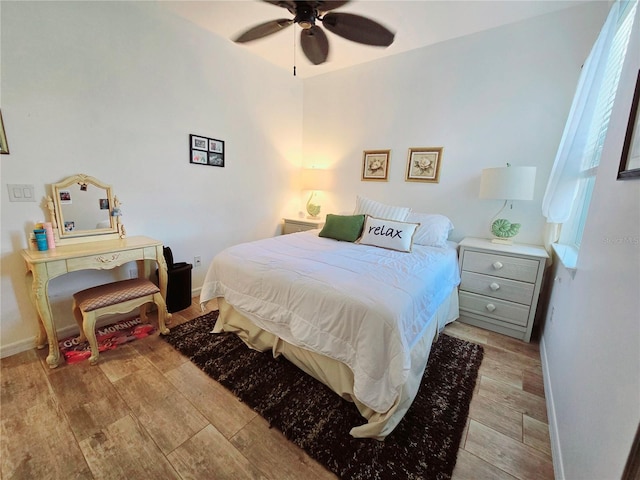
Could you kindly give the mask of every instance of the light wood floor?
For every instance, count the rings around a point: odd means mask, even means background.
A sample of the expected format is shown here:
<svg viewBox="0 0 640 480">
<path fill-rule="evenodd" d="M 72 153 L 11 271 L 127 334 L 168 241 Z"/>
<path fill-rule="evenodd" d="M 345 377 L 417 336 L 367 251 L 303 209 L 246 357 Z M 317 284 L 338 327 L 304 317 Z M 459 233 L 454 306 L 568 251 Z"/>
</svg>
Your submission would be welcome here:
<svg viewBox="0 0 640 480">
<path fill-rule="evenodd" d="M 45 363 L 46 351 L 31 350 L 1 360 L 1 479 L 246 479 L 330 479 L 335 477 L 280 434 L 276 429 L 269 429 L 265 421 L 178 353 L 156 335 L 101 354 L 99 366 L 91 367 L 86 362 L 50 370 Z M 485 345 L 485 354 L 454 474 L 454 479 L 553 479 L 553 472 L 538 346 L 454 322 L 446 328 L 449 334 Z M 173 315 L 173 325 L 187 321 L 202 314 L 195 301 L 190 308 Z"/>
</svg>

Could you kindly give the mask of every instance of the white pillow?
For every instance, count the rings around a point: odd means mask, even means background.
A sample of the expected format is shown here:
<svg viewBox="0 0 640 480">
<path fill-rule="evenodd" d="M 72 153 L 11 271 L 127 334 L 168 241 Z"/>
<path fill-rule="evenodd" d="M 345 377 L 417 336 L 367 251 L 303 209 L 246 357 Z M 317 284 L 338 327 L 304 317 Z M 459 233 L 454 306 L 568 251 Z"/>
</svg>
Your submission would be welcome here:
<svg viewBox="0 0 640 480">
<path fill-rule="evenodd" d="M 411 212 L 406 219 L 409 222 L 419 223 L 420 225 L 417 230 L 414 239 L 414 243 L 421 245 L 440 247 L 446 247 L 449 233 L 454 227 L 454 226 L 448 217 L 438 214 L 428 214 Z"/>
<path fill-rule="evenodd" d="M 367 215 L 361 236 L 357 243 L 405 252 L 411 252 L 414 236 L 417 228 L 419 227 L 419 223 L 409 223 L 377 218 Z"/>
<path fill-rule="evenodd" d="M 411 209 L 407 207 L 399 207 L 387 205 L 358 195 L 356 201 L 356 205 L 354 213 L 355 215 L 360 214 L 370 215 L 377 218 L 384 218 L 392 220 L 405 221 Z"/>
</svg>

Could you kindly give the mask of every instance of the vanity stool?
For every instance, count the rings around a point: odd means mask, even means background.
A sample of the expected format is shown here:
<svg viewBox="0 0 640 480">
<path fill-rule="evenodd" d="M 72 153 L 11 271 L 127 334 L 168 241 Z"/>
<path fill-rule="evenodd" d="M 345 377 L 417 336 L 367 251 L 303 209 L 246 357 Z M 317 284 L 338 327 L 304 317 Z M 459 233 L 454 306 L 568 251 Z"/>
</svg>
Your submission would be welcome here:
<svg viewBox="0 0 640 480">
<path fill-rule="evenodd" d="M 73 309 L 74 316 L 80 328 L 80 334 L 79 341 L 89 341 L 91 350 L 90 363 L 94 366 L 98 361 L 99 351 L 95 331 L 95 325 L 97 318 L 106 314 L 127 313 L 140 306 L 140 316 L 142 321 L 146 321 L 146 304 L 152 302 L 157 305 L 159 330 L 161 334 L 169 334 L 169 329 L 165 326 L 167 308 L 159 288 L 149 280 L 142 278 L 135 278 L 110 283 L 83 290 L 74 294 Z"/>
</svg>

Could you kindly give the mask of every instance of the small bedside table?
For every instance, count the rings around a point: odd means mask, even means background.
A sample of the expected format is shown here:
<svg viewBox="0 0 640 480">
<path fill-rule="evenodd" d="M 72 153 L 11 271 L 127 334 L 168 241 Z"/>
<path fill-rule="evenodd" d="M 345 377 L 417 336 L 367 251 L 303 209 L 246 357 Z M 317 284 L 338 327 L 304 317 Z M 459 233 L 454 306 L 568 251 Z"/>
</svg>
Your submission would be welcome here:
<svg viewBox="0 0 640 480">
<path fill-rule="evenodd" d="M 459 321 L 507 335 L 529 342 L 532 330 L 546 262 L 548 254 L 542 246 L 520 244 L 504 245 L 493 243 L 489 239 L 466 238 L 459 243 L 459 261 L 461 273 L 461 283 L 459 289 L 460 313 Z"/>
<path fill-rule="evenodd" d="M 284 218 L 283 234 L 287 234 L 310 230 L 314 229 L 318 229 L 322 228 L 325 222 L 322 218 L 315 219 L 307 218 Z"/>
</svg>

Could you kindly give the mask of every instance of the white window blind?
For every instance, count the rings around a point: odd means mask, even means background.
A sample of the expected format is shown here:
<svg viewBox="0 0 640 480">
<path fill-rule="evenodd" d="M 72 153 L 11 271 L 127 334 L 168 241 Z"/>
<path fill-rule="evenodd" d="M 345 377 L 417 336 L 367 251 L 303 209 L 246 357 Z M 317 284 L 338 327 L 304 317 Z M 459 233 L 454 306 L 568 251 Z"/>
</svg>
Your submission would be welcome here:
<svg viewBox="0 0 640 480">
<path fill-rule="evenodd" d="M 627 1 L 618 0 L 613 4 L 606 22 L 583 68 L 576 93 L 543 201 L 543 213 L 549 223 L 562 223 L 560 242 L 578 249 L 580 245 L 603 146 L 606 138 L 610 117 L 626 52 L 637 5 L 637 0 Z"/>
</svg>

